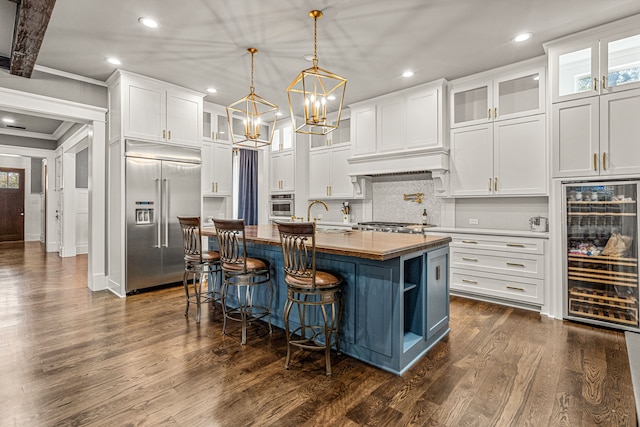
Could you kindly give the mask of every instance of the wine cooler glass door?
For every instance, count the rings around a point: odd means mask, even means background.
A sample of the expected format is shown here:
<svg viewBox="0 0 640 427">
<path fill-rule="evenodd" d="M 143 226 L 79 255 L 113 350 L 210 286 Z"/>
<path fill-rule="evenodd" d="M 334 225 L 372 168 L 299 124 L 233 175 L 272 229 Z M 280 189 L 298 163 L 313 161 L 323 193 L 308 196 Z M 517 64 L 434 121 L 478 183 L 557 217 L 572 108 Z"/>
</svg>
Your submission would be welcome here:
<svg viewBox="0 0 640 427">
<path fill-rule="evenodd" d="M 624 329 L 638 330 L 638 215 L 638 182 L 616 182 L 608 183 L 565 185 L 566 241 L 566 260 L 567 318 Z"/>
</svg>

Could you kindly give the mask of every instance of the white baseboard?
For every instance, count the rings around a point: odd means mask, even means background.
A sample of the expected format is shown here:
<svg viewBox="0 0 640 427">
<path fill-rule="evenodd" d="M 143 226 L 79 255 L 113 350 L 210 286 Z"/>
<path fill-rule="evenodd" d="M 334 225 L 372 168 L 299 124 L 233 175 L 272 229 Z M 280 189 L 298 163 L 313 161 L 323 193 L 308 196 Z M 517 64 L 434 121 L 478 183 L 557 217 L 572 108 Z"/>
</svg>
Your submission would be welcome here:
<svg viewBox="0 0 640 427">
<path fill-rule="evenodd" d="M 25 234 L 24 239 L 26 241 L 40 241 L 41 236 L 38 232 L 38 234 Z"/>
<path fill-rule="evenodd" d="M 126 297 L 126 292 L 124 292 L 123 286 L 113 281 L 109 278 L 108 281 L 108 290 L 109 290 L 118 296 L 122 298 Z"/>
<path fill-rule="evenodd" d="M 76 255 L 81 254 L 88 254 L 88 243 L 84 243 L 82 244 L 77 244 L 76 247 Z"/>
<path fill-rule="evenodd" d="M 46 246 L 46 252 L 58 252 L 59 247 L 57 242 L 48 242 Z"/>
<path fill-rule="evenodd" d="M 91 283 L 88 284 L 89 289 L 93 291 L 97 291 L 106 290 L 108 281 L 107 277 L 103 274 L 96 274 L 91 277 Z"/>
</svg>

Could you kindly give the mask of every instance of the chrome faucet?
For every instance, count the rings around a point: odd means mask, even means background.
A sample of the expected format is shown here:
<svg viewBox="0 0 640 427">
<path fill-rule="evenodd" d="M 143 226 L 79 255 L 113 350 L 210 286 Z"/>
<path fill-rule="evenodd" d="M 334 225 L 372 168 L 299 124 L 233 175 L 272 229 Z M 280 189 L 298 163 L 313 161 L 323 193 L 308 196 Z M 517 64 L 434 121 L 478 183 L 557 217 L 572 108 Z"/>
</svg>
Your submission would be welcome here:
<svg viewBox="0 0 640 427">
<path fill-rule="evenodd" d="M 323 205 L 325 208 L 327 212 L 329 209 L 327 205 L 324 201 L 318 200 L 314 200 L 308 205 L 307 218 L 307 222 L 310 222 L 310 212 L 311 208 L 314 204 L 319 203 Z"/>
</svg>

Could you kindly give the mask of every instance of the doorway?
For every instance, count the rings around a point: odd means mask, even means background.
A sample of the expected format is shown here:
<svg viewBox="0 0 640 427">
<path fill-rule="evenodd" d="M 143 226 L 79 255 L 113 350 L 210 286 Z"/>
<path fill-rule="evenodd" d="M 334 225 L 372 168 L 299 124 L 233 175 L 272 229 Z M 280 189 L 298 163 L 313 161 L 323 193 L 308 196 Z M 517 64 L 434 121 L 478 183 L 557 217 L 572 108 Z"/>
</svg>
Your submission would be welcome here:
<svg viewBox="0 0 640 427">
<path fill-rule="evenodd" d="M 0 242 L 13 241 L 24 241 L 24 209 L 25 173 L 24 169 L 0 168 Z"/>
</svg>

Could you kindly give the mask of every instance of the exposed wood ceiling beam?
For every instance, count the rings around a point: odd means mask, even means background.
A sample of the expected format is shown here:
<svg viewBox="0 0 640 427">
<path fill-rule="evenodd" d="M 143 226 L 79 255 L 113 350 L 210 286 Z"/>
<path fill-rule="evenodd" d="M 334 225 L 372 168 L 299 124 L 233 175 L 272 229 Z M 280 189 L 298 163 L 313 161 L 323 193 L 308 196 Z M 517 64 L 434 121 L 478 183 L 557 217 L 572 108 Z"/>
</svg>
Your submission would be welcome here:
<svg viewBox="0 0 640 427">
<path fill-rule="evenodd" d="M 14 32 L 10 69 L 10 73 L 14 75 L 30 78 L 53 10 L 55 4 L 55 0 L 23 0 L 18 1 L 17 20 Z"/>
</svg>

